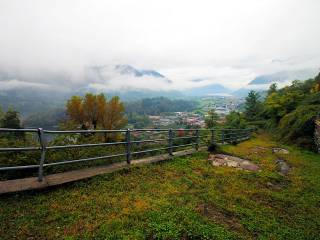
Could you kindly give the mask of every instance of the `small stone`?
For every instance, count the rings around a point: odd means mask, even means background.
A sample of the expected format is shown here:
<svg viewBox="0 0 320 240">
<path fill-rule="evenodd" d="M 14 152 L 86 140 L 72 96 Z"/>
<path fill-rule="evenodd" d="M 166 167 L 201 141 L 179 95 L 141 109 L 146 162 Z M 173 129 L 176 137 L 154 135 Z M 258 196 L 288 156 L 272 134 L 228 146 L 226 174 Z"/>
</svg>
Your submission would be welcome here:
<svg viewBox="0 0 320 240">
<path fill-rule="evenodd" d="M 266 186 L 267 184 L 267 187 L 272 188 L 274 186 L 271 182 L 267 182 Z"/>
<path fill-rule="evenodd" d="M 274 153 L 284 154 L 288 154 L 291 153 L 287 150 L 282 148 L 273 148 L 272 151 Z"/>
<path fill-rule="evenodd" d="M 283 160 L 282 159 L 278 159 L 276 162 L 277 165 L 280 173 L 284 175 L 287 175 L 288 174 L 290 170 L 290 166 Z"/>
</svg>

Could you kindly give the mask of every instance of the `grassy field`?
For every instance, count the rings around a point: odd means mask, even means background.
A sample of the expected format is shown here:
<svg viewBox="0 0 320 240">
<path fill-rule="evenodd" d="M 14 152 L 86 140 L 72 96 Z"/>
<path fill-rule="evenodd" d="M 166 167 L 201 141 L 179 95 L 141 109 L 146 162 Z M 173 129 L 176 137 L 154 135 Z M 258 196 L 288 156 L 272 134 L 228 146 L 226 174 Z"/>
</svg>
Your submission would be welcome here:
<svg viewBox="0 0 320 240">
<path fill-rule="evenodd" d="M 291 153 L 287 155 L 277 155 L 272 153 L 271 148 L 278 145 L 263 135 L 234 146 L 224 146 L 221 151 L 252 160 L 262 168 L 262 172 L 250 172 L 224 167 L 212 167 L 207 160 L 208 154 L 203 151 L 188 157 L 175 158 L 171 161 L 163 163 L 138 167 L 42 191 L 0 196 L 0 239 L 152 239 L 320 239 L 320 155 L 286 146 Z M 278 174 L 275 162 L 278 157 L 286 160 L 292 167 L 288 176 Z"/>
</svg>

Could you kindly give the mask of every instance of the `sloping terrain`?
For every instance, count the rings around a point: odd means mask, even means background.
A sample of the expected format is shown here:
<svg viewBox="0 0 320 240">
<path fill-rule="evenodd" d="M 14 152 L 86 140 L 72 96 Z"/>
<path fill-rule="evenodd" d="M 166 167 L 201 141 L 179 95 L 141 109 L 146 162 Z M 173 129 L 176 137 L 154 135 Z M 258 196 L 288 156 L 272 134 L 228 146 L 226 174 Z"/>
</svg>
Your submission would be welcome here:
<svg viewBox="0 0 320 240">
<path fill-rule="evenodd" d="M 266 136 L 259 136 L 235 146 L 222 146 L 222 152 L 250 160 L 258 165 L 262 171 L 256 172 L 221 166 L 216 167 L 209 163 L 207 153 L 201 152 L 188 157 L 180 157 L 164 163 L 137 167 L 42 191 L 30 192 L 1 196 L 0 203 L 0 239 L 7 239 L 318 239 L 320 235 L 320 157 L 316 154 L 285 146 L 289 151 L 289 155 L 271 151 L 273 147 L 281 147 Z M 279 159 L 286 162 L 290 167 L 288 174 L 280 174 L 277 163 Z"/>
</svg>

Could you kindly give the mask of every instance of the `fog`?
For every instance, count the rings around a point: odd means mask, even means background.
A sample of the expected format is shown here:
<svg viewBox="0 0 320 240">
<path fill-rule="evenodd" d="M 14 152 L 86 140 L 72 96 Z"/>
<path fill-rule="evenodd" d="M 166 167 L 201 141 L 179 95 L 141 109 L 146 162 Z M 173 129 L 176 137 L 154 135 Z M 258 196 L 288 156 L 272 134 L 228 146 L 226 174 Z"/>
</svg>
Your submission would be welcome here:
<svg viewBox="0 0 320 240">
<path fill-rule="evenodd" d="M 222 1 L 202 0 L 181 1 L 177 0 L 138 0 L 134 1 L 124 0 L 99 1 L 95 0 L 24 0 L 0 0 L 0 73 L 13 73 L 1 78 L 0 87 L 4 88 L 21 84 L 39 84 L 42 88 L 46 85 L 59 87 L 86 86 L 86 85 L 111 88 L 132 87 L 141 87 L 153 89 L 182 89 L 214 83 L 222 83 L 232 88 L 241 87 L 260 74 L 272 73 L 278 71 L 320 67 L 320 43 L 319 21 L 320 1 L 316 0 L 226 0 Z M 127 64 L 139 69 L 153 69 L 165 76 L 173 82 L 168 84 L 159 79 L 150 77 L 114 76 L 111 69 L 111 77 L 103 81 L 87 77 L 87 69 L 96 65 L 113 66 L 117 64 Z"/>
</svg>

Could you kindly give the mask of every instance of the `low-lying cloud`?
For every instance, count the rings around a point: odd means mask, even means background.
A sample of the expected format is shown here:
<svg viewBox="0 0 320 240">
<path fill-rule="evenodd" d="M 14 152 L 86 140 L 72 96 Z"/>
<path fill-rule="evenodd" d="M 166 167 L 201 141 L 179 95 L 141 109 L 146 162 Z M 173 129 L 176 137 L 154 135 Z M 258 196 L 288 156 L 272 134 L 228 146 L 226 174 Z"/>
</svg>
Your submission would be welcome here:
<svg viewBox="0 0 320 240">
<path fill-rule="evenodd" d="M 320 57 L 320 47 L 319 16 L 320 1 L 316 0 L 263 0 L 259 1 L 253 0 L 200 1 L 192 0 L 188 1 L 168 0 L 157 1 L 139 0 L 135 1 L 123 0 L 100 1 L 78 0 L 63 1 L 37 0 L 22 1 L 16 0 L 1 0 L 0 5 L 0 88 L 9 88 L 14 86 L 55 87 L 73 88 L 87 86 L 112 89 L 130 88 L 165 89 L 182 89 L 214 83 L 220 83 L 232 88 L 244 86 L 256 76 L 283 70 L 291 70 L 319 67 Z M 109 71 L 110 77 L 101 79 L 88 78 L 87 69 L 93 66 L 105 65 L 112 66 L 117 64 L 127 64 L 140 69 L 154 69 L 172 81 L 172 85 L 153 77 L 118 76 Z M 15 76 L 4 76 L 11 72 Z"/>
</svg>

